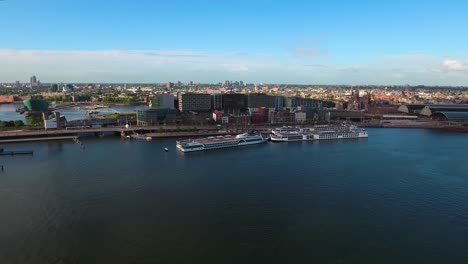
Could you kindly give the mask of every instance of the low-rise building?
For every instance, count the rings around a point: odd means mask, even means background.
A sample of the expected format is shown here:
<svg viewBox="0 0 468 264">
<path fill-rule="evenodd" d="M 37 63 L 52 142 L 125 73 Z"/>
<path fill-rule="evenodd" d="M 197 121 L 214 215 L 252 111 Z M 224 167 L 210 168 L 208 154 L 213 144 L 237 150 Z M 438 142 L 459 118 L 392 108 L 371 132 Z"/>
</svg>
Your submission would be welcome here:
<svg viewBox="0 0 468 264">
<path fill-rule="evenodd" d="M 298 123 L 304 123 L 306 122 L 306 118 L 307 116 L 306 112 L 298 111 L 296 111 L 295 114 L 295 122 Z"/>
<path fill-rule="evenodd" d="M 173 123 L 175 122 L 176 114 L 176 110 L 174 109 L 153 109 L 149 108 L 151 109 L 142 109 L 137 111 L 137 125 L 145 126 L 152 125 L 157 125 L 163 123 Z"/>
</svg>

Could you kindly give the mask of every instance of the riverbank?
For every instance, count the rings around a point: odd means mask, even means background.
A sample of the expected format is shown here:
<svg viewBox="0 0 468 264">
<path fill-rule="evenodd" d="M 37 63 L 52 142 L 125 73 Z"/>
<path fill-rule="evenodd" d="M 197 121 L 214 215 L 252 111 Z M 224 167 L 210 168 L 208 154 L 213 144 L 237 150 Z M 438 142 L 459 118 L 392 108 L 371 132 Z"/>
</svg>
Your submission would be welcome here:
<svg viewBox="0 0 468 264">
<path fill-rule="evenodd" d="M 0 132 L 0 143 L 9 143 L 35 141 L 60 140 L 65 140 L 77 137 L 83 137 L 96 136 L 100 137 L 114 135 L 120 135 L 123 133 L 127 135 L 138 134 L 147 137 L 157 138 L 192 137 L 214 136 L 233 135 L 250 131 L 251 130 L 256 130 L 262 133 L 267 134 L 271 132 L 271 127 L 267 126 L 260 126 L 249 128 L 221 130 L 216 126 L 202 126 L 198 127 L 188 126 L 146 126 L 144 127 L 110 127 L 94 128 L 72 129 L 48 130 L 19 130 Z M 386 126 L 371 124 L 359 124 L 360 127 L 371 128 L 400 128 L 433 129 L 445 130 L 443 126 L 408 126 L 404 125 L 398 126 Z"/>
<path fill-rule="evenodd" d="M 57 137 L 49 137 L 33 138 L 29 138 L 11 139 L 4 139 L 0 140 L 0 144 L 3 143 L 14 143 L 27 142 L 46 141 L 63 140 L 67 140 L 75 138 L 74 136 L 61 136 Z"/>
</svg>

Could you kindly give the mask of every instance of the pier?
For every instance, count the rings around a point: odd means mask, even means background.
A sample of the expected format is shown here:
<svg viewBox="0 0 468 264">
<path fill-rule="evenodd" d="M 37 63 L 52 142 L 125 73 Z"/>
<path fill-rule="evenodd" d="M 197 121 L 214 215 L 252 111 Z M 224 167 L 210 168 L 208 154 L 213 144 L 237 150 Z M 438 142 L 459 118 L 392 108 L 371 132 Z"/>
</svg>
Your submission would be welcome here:
<svg viewBox="0 0 468 264">
<path fill-rule="evenodd" d="M 2 149 L 0 149 L 0 155 L 33 155 L 33 151 L 5 151 Z"/>
<path fill-rule="evenodd" d="M 67 136 L 75 136 L 81 133 L 92 133 L 113 132 L 117 133 L 126 132 L 138 131 L 142 130 L 154 132 L 161 130 L 190 129 L 195 128 L 192 126 L 139 126 L 127 127 L 115 126 L 115 127 L 85 128 L 69 128 L 65 129 L 43 130 L 36 130 L 10 131 L 0 132 L 0 139 L 6 138 L 23 137 L 38 137 Z M 201 126 L 194 129 L 216 129 L 216 127 L 212 126 Z"/>
<path fill-rule="evenodd" d="M 219 131 L 220 127 L 212 126 L 146 126 L 120 127 L 83 128 L 44 130 L 5 131 L 0 133 L 0 143 L 7 143 L 33 141 L 51 140 L 72 139 L 84 134 L 94 134 L 98 135 L 104 133 L 113 133 L 117 135 L 122 133 L 131 134 L 137 133 L 142 135 L 154 137 L 172 137 L 195 136 L 205 136 L 220 135 L 239 134 L 250 129 L 240 129 L 235 132 L 225 131 Z M 268 130 L 267 126 L 261 130 Z"/>
<path fill-rule="evenodd" d="M 25 138 L 7 139 L 0 139 L 0 143 L 12 143 L 27 142 L 43 141 L 62 140 L 74 139 L 74 136 L 54 136 L 56 137 L 51 137 L 29 138 Z"/>
</svg>

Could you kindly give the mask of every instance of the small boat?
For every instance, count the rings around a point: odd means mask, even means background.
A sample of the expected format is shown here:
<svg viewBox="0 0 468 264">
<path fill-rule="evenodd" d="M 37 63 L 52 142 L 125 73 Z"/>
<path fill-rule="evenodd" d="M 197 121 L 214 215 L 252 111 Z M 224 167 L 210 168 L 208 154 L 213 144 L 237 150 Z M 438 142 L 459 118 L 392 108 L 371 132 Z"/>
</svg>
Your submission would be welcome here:
<svg viewBox="0 0 468 264">
<path fill-rule="evenodd" d="M 95 105 L 95 107 L 96 109 L 101 108 L 109 108 L 109 106 L 105 105 Z"/>
<path fill-rule="evenodd" d="M 140 134 L 136 133 L 129 136 L 134 139 L 141 139 L 148 140 L 148 141 L 152 139 L 152 137 L 147 136 Z"/>
<path fill-rule="evenodd" d="M 164 147 L 164 151 L 167 152 L 170 150 L 166 147 L 165 149 Z"/>
</svg>

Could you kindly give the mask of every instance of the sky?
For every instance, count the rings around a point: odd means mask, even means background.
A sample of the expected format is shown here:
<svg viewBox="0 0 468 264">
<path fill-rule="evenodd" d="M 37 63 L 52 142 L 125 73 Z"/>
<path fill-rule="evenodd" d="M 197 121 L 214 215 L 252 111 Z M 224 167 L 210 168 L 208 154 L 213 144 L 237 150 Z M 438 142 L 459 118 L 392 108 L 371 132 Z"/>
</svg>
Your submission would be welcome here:
<svg viewBox="0 0 468 264">
<path fill-rule="evenodd" d="M 0 4 L 0 82 L 28 81 L 30 76 L 35 75 L 43 82 L 144 82 L 151 83 L 172 81 L 214 83 L 230 80 L 258 83 L 333 84 L 363 85 L 368 84 L 391 85 L 468 85 L 468 1 L 395 0 L 391 1 L 338 0 L 312 1 L 238 0 L 234 1 L 194 0 L 173 0 L 167 1 L 151 0 L 99 0 L 2 0 Z"/>
</svg>

